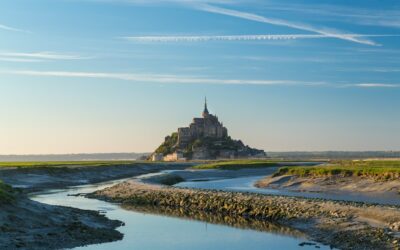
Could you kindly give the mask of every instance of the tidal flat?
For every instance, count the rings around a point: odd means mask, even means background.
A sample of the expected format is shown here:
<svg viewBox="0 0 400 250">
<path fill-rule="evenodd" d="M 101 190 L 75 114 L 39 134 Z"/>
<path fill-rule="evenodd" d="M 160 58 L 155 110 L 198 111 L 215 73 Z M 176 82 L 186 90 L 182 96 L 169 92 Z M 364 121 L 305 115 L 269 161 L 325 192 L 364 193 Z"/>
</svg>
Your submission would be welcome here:
<svg viewBox="0 0 400 250">
<path fill-rule="evenodd" d="M 32 200 L 31 196 L 39 192 L 46 192 L 78 185 L 122 179 L 169 169 L 176 169 L 185 168 L 191 165 L 173 164 L 156 164 L 142 163 L 128 164 L 120 162 L 109 162 L 98 165 L 100 162 L 83 162 L 81 166 L 79 162 L 53 162 L 49 163 L 25 163 L 20 166 L 16 163 L 1 163 L 0 178 L 5 181 L 0 183 L 0 249 L 62 249 L 121 240 L 124 235 L 115 229 L 124 224 L 118 220 L 111 220 L 97 210 L 89 210 L 66 206 L 60 206 L 56 204 L 48 204 Z"/>
<path fill-rule="evenodd" d="M 89 197 L 120 203 L 124 205 L 162 207 L 169 210 L 173 209 L 186 211 L 186 213 L 205 213 L 209 215 L 223 216 L 277 223 L 282 226 L 291 228 L 305 234 L 313 240 L 341 249 L 394 249 L 400 247 L 395 235 L 399 231 L 400 210 L 396 207 L 366 204 L 354 202 L 343 202 L 300 198 L 243 193 L 208 190 L 198 190 L 163 186 L 143 183 L 136 181 L 128 181 L 90 194 Z"/>
<path fill-rule="evenodd" d="M 191 239 L 192 249 L 219 249 L 226 246 L 232 249 L 242 249 L 251 242 L 253 249 L 275 249 L 279 248 L 292 249 L 302 248 L 377 249 L 395 249 L 399 247 L 398 238 L 400 234 L 400 210 L 398 206 L 349 201 L 339 201 L 282 196 L 277 188 L 275 194 L 255 194 L 265 189 L 255 187 L 254 183 L 263 178 L 268 178 L 277 173 L 282 165 L 259 167 L 246 166 L 235 169 L 193 169 L 194 163 L 138 163 L 130 166 L 123 165 L 105 166 L 80 166 L 75 164 L 65 171 L 64 167 L 55 166 L 50 168 L 34 167 L 23 168 L 7 167 L 0 168 L 0 178 L 13 185 L 13 189 L 3 183 L 2 196 L 8 197 L 7 202 L 0 202 L 2 219 L 0 223 L 0 248 L 6 249 L 51 249 L 72 248 L 81 246 L 85 249 L 108 249 L 113 246 L 119 249 L 128 249 L 133 246 L 144 249 L 187 249 L 189 243 L 178 238 L 173 242 L 169 241 L 175 235 Z M 315 168 L 316 162 L 287 162 L 288 166 L 304 165 L 298 168 Z M 88 193 L 92 193 L 90 199 L 83 197 Z"/>
</svg>

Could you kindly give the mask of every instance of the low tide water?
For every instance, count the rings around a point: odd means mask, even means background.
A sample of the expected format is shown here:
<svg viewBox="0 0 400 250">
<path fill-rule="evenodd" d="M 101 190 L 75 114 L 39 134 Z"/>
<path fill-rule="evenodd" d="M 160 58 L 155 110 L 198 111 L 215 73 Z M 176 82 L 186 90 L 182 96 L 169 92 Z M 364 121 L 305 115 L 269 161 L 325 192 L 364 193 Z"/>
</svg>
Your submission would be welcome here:
<svg viewBox="0 0 400 250">
<path fill-rule="evenodd" d="M 109 219 L 116 219 L 125 222 L 125 225 L 117 229 L 124 234 L 123 240 L 110 243 L 100 244 L 77 248 L 75 249 L 96 250 L 105 249 L 125 250 L 138 249 L 142 250 L 151 249 L 161 249 L 165 250 L 174 249 L 186 249 L 199 250 L 207 249 L 211 250 L 215 249 L 227 249 L 231 250 L 240 249 L 284 249 L 288 250 L 295 249 L 329 249 L 329 247 L 321 245 L 307 245 L 301 246 L 302 242 L 310 242 L 302 236 L 292 232 L 284 233 L 277 233 L 285 230 L 262 231 L 211 223 L 197 219 L 183 218 L 127 209 L 115 204 L 93 199 L 88 199 L 81 196 L 68 196 L 72 194 L 87 193 L 113 185 L 121 181 L 116 181 L 93 185 L 85 185 L 72 188 L 56 190 L 52 190 L 48 192 L 32 195 L 31 199 L 44 203 L 55 205 L 59 205 L 91 210 L 103 211 Z"/>
<path fill-rule="evenodd" d="M 226 191 L 246 192 L 266 194 L 288 196 L 324 199 L 330 200 L 363 202 L 373 204 L 396 205 L 400 205 L 400 199 L 393 199 L 393 196 L 389 194 L 387 195 L 383 194 L 377 195 L 365 193 L 338 192 L 323 193 L 321 192 L 299 192 L 282 189 L 258 188 L 254 186 L 255 182 L 263 178 L 263 176 L 251 176 L 247 177 L 225 179 L 221 179 L 205 181 L 187 181 L 176 184 L 175 186 L 180 187 L 203 189 L 210 189 Z"/>
</svg>

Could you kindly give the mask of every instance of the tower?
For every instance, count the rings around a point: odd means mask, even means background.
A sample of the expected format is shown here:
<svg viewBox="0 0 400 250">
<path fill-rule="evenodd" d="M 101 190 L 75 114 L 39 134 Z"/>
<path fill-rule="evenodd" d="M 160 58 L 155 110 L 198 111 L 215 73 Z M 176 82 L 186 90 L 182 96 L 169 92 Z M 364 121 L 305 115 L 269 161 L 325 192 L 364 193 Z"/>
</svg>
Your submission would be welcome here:
<svg viewBox="0 0 400 250">
<path fill-rule="evenodd" d="M 209 112 L 207 108 L 207 100 L 205 96 L 205 98 L 204 109 L 202 115 L 204 119 L 206 117 L 209 116 Z"/>
</svg>

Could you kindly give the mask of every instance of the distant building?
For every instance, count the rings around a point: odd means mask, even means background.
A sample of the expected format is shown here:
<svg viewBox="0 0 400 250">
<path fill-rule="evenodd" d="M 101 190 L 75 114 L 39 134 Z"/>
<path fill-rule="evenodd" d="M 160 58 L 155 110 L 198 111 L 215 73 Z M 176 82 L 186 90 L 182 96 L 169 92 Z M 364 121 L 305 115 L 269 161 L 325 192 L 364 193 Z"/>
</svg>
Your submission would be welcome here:
<svg viewBox="0 0 400 250">
<path fill-rule="evenodd" d="M 206 137 L 211 138 L 223 138 L 228 136 L 227 128 L 224 127 L 222 123 L 219 122 L 218 117 L 213 115 L 209 113 L 207 106 L 207 102 L 205 99 L 204 109 L 202 113 L 202 118 L 193 118 L 193 122 L 187 127 L 178 128 L 178 147 L 184 147 L 189 144 L 193 140 Z"/>
<path fill-rule="evenodd" d="M 164 141 L 151 156 L 151 161 L 173 161 L 196 160 L 219 159 L 250 158 L 258 157 L 259 158 L 266 157 L 265 151 L 252 148 L 245 144 L 240 140 L 234 140 L 228 135 L 228 131 L 218 119 L 218 117 L 209 113 L 207 106 L 207 100 L 205 100 L 204 109 L 200 118 L 194 118 L 188 127 L 182 127 L 178 128 L 177 132 L 165 137 Z"/>
<path fill-rule="evenodd" d="M 171 154 L 169 154 L 163 157 L 163 160 L 166 161 L 185 161 L 186 159 L 183 154 L 182 152 L 175 152 Z"/>
</svg>

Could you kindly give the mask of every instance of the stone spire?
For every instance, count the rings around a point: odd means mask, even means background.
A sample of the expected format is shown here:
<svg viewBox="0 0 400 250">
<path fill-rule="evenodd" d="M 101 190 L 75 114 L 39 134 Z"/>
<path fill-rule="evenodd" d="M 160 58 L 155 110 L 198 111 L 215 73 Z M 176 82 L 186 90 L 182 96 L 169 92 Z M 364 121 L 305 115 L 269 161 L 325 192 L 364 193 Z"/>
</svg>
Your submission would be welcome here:
<svg viewBox="0 0 400 250">
<path fill-rule="evenodd" d="M 202 116 L 205 117 L 209 115 L 209 112 L 207 108 L 207 100 L 205 96 L 204 112 L 203 110 Z"/>
</svg>

